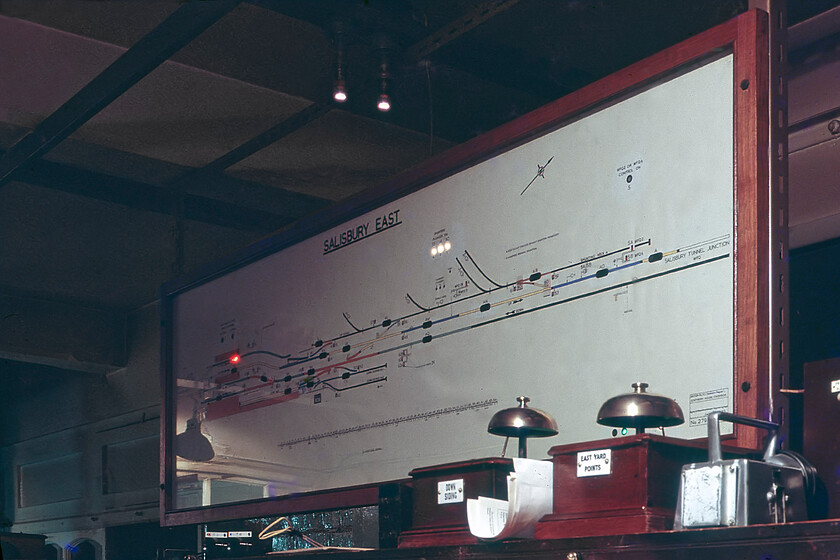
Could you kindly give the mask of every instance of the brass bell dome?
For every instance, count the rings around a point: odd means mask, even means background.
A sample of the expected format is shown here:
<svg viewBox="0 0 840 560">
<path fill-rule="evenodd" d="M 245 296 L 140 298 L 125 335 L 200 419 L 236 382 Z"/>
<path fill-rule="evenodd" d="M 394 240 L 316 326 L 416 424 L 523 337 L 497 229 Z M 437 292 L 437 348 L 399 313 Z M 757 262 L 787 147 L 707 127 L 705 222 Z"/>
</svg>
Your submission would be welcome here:
<svg viewBox="0 0 840 560">
<path fill-rule="evenodd" d="M 684 415 L 679 405 L 674 400 L 664 396 L 645 392 L 649 384 L 642 382 L 632 384 L 633 392 L 616 396 L 609 399 L 602 405 L 598 413 L 597 422 L 602 425 L 625 428 L 635 428 L 637 433 L 644 433 L 646 428 L 661 428 L 679 425 L 684 423 Z"/>
<path fill-rule="evenodd" d="M 526 406 L 530 399 L 526 396 L 518 396 L 516 400 L 520 403 L 518 407 L 504 409 L 494 414 L 488 426 L 488 432 L 495 435 L 519 438 L 519 457 L 527 457 L 526 440 L 530 437 L 546 437 L 556 435 L 559 431 L 555 420 L 544 411 Z"/>
</svg>

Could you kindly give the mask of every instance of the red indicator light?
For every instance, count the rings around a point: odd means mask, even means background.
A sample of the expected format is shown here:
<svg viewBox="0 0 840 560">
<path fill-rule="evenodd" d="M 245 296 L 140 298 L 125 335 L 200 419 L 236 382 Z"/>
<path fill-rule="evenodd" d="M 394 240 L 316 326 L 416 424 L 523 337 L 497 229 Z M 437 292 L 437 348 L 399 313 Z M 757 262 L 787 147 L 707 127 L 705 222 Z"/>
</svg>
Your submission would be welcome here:
<svg viewBox="0 0 840 560">
<path fill-rule="evenodd" d="M 240 357 L 238 354 L 234 354 L 229 358 L 230 363 L 234 364 L 239 362 L 241 358 Z"/>
</svg>

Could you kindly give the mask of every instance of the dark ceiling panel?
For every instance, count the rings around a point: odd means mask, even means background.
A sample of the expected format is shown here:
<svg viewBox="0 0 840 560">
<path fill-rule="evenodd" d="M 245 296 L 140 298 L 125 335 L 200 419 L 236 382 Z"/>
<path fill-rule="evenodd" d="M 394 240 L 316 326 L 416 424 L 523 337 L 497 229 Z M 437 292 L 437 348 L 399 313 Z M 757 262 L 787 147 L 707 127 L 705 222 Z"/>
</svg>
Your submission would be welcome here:
<svg viewBox="0 0 840 560">
<path fill-rule="evenodd" d="M 174 214 L 179 193 L 175 188 L 161 187 L 101 174 L 47 161 L 39 161 L 18 172 L 16 180 L 30 184 L 58 190 L 125 206 L 133 209 L 165 214 Z M 268 233 L 287 225 L 297 217 L 296 213 L 291 212 L 285 216 L 270 213 L 258 208 L 250 208 L 231 203 L 190 194 L 183 194 L 183 218 L 246 231 Z M 312 204 L 313 210 L 326 204 L 325 200 L 322 204 Z M 290 198 L 303 196 L 290 193 Z"/>
<path fill-rule="evenodd" d="M 199 170 L 199 174 L 203 175 L 207 173 L 220 173 L 234 164 L 250 156 L 280 139 L 303 127 L 327 113 L 332 107 L 317 103 L 313 104 L 289 118 L 274 126 L 228 153 L 203 167 Z"/>
<path fill-rule="evenodd" d="M 240 0 L 220 0 L 216 2 L 192 2 L 184 4 L 156 28 L 137 42 L 110 66 L 56 111 L 37 126 L 35 130 L 10 148 L 0 161 L 0 186 L 7 181 L 18 168 L 45 153 L 76 130 L 88 120 L 142 78 L 236 6 Z"/>
</svg>

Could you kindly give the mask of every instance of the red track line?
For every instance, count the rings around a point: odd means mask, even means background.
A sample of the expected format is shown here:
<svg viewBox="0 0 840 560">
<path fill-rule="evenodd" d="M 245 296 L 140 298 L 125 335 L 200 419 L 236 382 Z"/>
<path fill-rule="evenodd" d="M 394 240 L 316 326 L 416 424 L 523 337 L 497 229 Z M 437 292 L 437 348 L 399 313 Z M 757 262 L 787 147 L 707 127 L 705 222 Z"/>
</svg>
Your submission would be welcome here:
<svg viewBox="0 0 840 560">
<path fill-rule="evenodd" d="M 368 354 L 361 356 L 357 356 L 344 361 L 321 368 L 316 369 L 315 372 L 316 377 L 320 373 L 331 370 L 331 369 L 342 366 L 346 364 L 361 360 L 379 355 L 379 352 L 373 352 L 375 353 Z"/>
</svg>

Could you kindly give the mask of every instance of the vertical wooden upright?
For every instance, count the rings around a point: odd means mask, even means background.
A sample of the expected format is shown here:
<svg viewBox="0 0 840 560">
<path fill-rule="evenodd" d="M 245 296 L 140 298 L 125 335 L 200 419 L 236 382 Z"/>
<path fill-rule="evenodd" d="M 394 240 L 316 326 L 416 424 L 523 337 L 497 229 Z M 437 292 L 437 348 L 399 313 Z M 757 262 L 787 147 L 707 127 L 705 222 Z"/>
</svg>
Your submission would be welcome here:
<svg viewBox="0 0 840 560">
<path fill-rule="evenodd" d="M 769 225 L 770 205 L 769 178 L 769 140 L 768 67 L 767 14 L 759 10 L 752 10 L 738 18 L 735 45 L 735 212 L 736 250 L 735 277 L 735 414 L 769 420 L 772 415 L 771 385 L 770 292 L 768 280 L 771 268 L 769 263 L 770 245 Z M 738 446 L 760 448 L 763 434 L 737 425 L 735 434 Z"/>
</svg>

